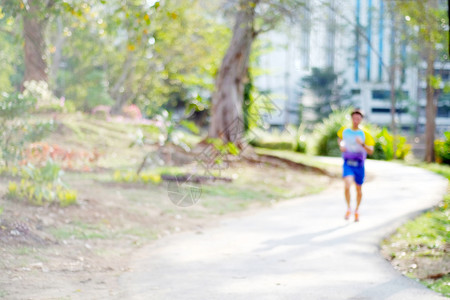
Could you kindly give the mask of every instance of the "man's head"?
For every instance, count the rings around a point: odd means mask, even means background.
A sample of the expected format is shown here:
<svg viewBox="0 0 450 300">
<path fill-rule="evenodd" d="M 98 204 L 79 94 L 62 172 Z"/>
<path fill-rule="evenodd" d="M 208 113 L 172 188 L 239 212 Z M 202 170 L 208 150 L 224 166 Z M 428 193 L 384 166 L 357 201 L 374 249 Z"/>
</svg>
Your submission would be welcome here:
<svg viewBox="0 0 450 300">
<path fill-rule="evenodd" d="M 360 109 L 356 108 L 351 113 L 353 127 L 356 128 L 354 129 L 359 128 L 358 127 L 362 120 L 364 116 L 363 112 Z"/>
<path fill-rule="evenodd" d="M 351 113 L 352 118 L 354 114 L 358 114 L 362 117 L 360 118 L 364 118 L 364 115 L 361 109 L 357 108 L 355 108 Z"/>
</svg>

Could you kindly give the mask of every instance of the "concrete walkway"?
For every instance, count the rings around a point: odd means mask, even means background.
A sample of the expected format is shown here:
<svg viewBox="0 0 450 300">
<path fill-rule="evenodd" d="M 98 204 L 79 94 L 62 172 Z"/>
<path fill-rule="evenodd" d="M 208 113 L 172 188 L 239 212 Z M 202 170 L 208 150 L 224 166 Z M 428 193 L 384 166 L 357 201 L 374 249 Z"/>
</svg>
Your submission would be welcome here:
<svg viewBox="0 0 450 300">
<path fill-rule="evenodd" d="M 367 161 L 367 169 L 375 178 L 363 186 L 364 197 L 360 212 L 360 222 L 344 221 L 345 208 L 342 183 L 320 194 L 284 202 L 250 216 L 226 221 L 221 226 L 199 233 L 184 233 L 160 240 L 140 250 L 133 258 L 131 270 L 120 278 L 123 299 L 351 299 L 357 300 L 370 299 L 447 299 L 397 272 L 379 253 L 379 241 L 408 219 L 433 206 L 441 200 L 447 186 L 446 179 L 421 169 L 376 161 Z"/>
</svg>

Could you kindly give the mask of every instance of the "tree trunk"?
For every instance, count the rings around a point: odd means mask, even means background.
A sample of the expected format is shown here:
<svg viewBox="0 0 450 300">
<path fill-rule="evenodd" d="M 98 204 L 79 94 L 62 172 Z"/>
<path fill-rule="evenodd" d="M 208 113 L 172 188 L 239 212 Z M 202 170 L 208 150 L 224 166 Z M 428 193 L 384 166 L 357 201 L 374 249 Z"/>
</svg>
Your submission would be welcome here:
<svg viewBox="0 0 450 300">
<path fill-rule="evenodd" d="M 420 133 L 419 131 L 420 129 L 420 115 L 421 107 L 419 99 L 416 102 L 416 106 L 415 125 L 415 134 L 417 137 Z M 421 79 L 420 78 L 420 68 L 418 68 L 417 73 L 417 78 Z M 420 91 L 421 89 L 420 85 L 418 85 L 417 90 L 418 95 L 420 95 Z"/>
<path fill-rule="evenodd" d="M 44 54 L 45 48 L 44 31 L 47 20 L 45 19 L 41 20 L 38 16 L 38 9 L 34 1 L 27 1 L 30 7 L 29 12 L 23 16 L 24 26 L 23 24 L 24 36 L 25 72 L 22 84 L 22 91 L 24 82 L 33 80 L 36 81 L 48 81 L 47 72 L 47 65 Z"/>
<path fill-rule="evenodd" d="M 393 135 L 393 158 L 396 158 L 397 147 L 396 138 L 397 133 L 396 118 L 396 84 L 395 86 L 396 78 L 396 33 L 397 35 L 396 28 L 396 15 L 392 10 L 391 15 L 391 44 L 389 76 L 390 86 L 390 95 L 391 105 L 390 109 L 391 119 L 391 131 Z"/>
<path fill-rule="evenodd" d="M 59 16 L 57 19 L 57 31 L 54 44 L 55 49 L 54 52 L 52 62 L 50 69 L 50 81 L 54 87 L 55 90 L 61 90 L 65 87 L 57 87 L 57 74 L 60 67 L 61 62 L 62 58 L 62 48 L 64 44 L 65 38 L 63 32 L 63 26 L 61 17 Z"/>
<path fill-rule="evenodd" d="M 244 123 L 242 105 L 249 57 L 251 49 L 252 43 L 256 36 L 254 29 L 255 8 L 258 4 L 260 0 L 240 0 L 240 9 L 237 14 L 231 42 L 220 67 L 215 86 L 215 92 L 212 97 L 211 124 L 210 122 L 209 136 L 213 138 L 221 138 L 225 143 L 232 142 L 240 146 L 244 130 Z"/>
<path fill-rule="evenodd" d="M 435 122 L 437 110 L 437 105 L 436 100 L 434 96 L 434 89 L 431 83 L 431 77 L 434 76 L 434 55 L 431 53 L 432 49 L 427 57 L 426 85 L 426 114 L 425 147 L 425 162 L 431 163 L 435 161 L 434 144 L 436 126 Z"/>
<path fill-rule="evenodd" d="M 425 162 L 430 163 L 435 161 L 434 143 L 436 127 L 437 101 L 435 98 L 435 92 L 434 88 L 432 84 L 432 79 L 435 71 L 434 64 L 436 57 L 436 50 L 435 46 L 432 41 L 427 41 L 424 46 L 426 57 L 427 66 L 426 75 L 426 117 L 425 140 Z M 435 0 L 431 0 L 429 3 L 430 7 L 434 9 L 438 8 L 438 2 Z M 426 29 L 431 36 L 433 31 L 431 24 L 427 24 Z"/>
<path fill-rule="evenodd" d="M 129 98 L 123 94 L 125 93 L 120 89 L 125 89 L 124 85 L 125 85 L 126 81 L 135 68 L 134 57 L 134 53 L 130 51 L 127 51 L 127 55 L 126 59 L 123 64 L 122 68 L 122 72 L 117 81 L 113 87 L 110 91 L 110 94 L 113 99 L 115 99 L 115 102 L 111 110 L 111 113 L 116 115 L 121 113 L 123 107 Z"/>
<path fill-rule="evenodd" d="M 390 93 L 391 105 L 390 109 L 391 119 L 391 130 L 393 137 L 393 158 L 396 158 L 396 154 L 397 150 L 396 151 L 397 145 L 396 138 L 397 134 L 396 115 L 396 91 L 395 86 L 396 72 L 396 68 L 393 64 L 390 68 L 390 73 L 389 77 L 390 81 Z"/>
</svg>

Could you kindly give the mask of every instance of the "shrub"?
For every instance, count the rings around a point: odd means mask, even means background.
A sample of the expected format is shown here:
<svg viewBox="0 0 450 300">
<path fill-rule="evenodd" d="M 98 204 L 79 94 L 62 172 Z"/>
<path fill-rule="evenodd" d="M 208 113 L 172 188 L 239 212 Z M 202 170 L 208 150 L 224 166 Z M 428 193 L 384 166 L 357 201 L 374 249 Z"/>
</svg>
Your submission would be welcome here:
<svg viewBox="0 0 450 300">
<path fill-rule="evenodd" d="M 66 113 L 75 111 L 75 107 L 72 101 L 65 101 L 65 97 L 57 98 L 50 89 L 47 82 L 43 81 L 28 81 L 24 83 L 25 88 L 26 88 L 23 94 L 27 97 L 31 97 L 36 99 L 35 108 L 37 112 L 47 113 L 50 112 L 62 112 Z"/>
<path fill-rule="evenodd" d="M 68 189 L 61 179 L 62 172 L 59 166 L 50 160 L 42 167 L 36 167 L 30 164 L 22 168 L 22 178 L 20 183 L 13 182 L 9 182 L 7 196 L 14 199 L 24 199 L 33 204 L 40 205 L 47 203 L 58 203 L 62 206 L 67 206 L 76 202 L 77 195 L 76 191 Z"/>
<path fill-rule="evenodd" d="M 301 125 L 297 128 L 296 132 L 294 150 L 295 152 L 304 153 L 306 153 L 307 147 L 305 129 L 303 125 Z"/>
<path fill-rule="evenodd" d="M 300 136 L 293 134 L 296 130 L 290 127 L 288 130 L 281 132 L 275 130 L 271 132 L 264 132 L 266 131 L 256 129 L 252 130 L 254 137 L 250 140 L 250 144 L 255 147 L 265 148 L 269 149 L 280 150 L 289 150 L 294 151 L 297 149 L 301 149 L 306 147 L 304 141 L 300 141 Z"/>
<path fill-rule="evenodd" d="M 440 139 L 435 140 L 434 146 L 435 148 L 436 161 L 437 163 L 446 164 L 450 164 L 450 132 L 445 132 L 445 141 Z"/>
<path fill-rule="evenodd" d="M 56 144 L 50 144 L 42 142 L 30 144 L 24 151 L 21 163 L 25 165 L 29 163 L 36 166 L 44 166 L 49 159 L 58 164 L 65 170 L 90 171 L 95 162 L 97 162 L 101 154 L 97 150 L 91 151 L 66 149 Z"/>
<path fill-rule="evenodd" d="M 295 145 L 293 141 L 272 140 L 253 139 L 250 144 L 256 147 L 271 149 L 280 150 L 293 150 L 295 149 Z"/>
<path fill-rule="evenodd" d="M 13 164 L 22 158 L 23 152 L 26 146 L 31 143 L 41 139 L 50 132 L 53 126 L 53 121 L 45 122 L 32 121 L 28 118 L 30 113 L 34 108 L 36 103 L 36 99 L 26 94 L 13 93 L 13 94 L 2 93 L 0 96 L 0 144 L 2 159 L 5 165 Z"/>
<path fill-rule="evenodd" d="M 380 141 L 378 137 L 381 132 L 381 129 L 377 126 L 373 124 L 365 124 L 364 128 L 366 129 L 375 140 L 374 151 L 372 155 L 368 155 L 368 158 L 379 160 L 386 160 L 386 156 L 381 142 Z"/>
<path fill-rule="evenodd" d="M 338 156 L 341 154 L 337 140 L 337 133 L 342 126 L 349 125 L 350 119 L 350 110 L 337 111 L 334 112 L 326 119 L 321 124 L 317 125 L 313 133 L 314 143 L 315 147 L 314 151 L 316 155 L 333 156 Z M 393 148 L 394 138 L 386 128 L 380 129 L 375 125 L 367 123 L 361 126 L 375 139 L 374 152 L 369 158 L 384 160 L 390 160 L 394 158 L 394 152 Z M 404 159 L 411 149 L 411 145 L 407 143 L 406 137 L 400 136 L 395 136 L 396 146 L 396 157 L 400 159 Z"/>
<path fill-rule="evenodd" d="M 350 108 L 345 110 L 335 111 L 327 117 L 329 118 L 322 120 L 324 121 L 316 126 L 312 134 L 314 142 L 313 143 L 313 151 L 316 155 L 331 156 L 340 156 L 341 154 L 337 140 L 337 133 L 342 126 L 349 124 L 350 118 Z"/>
<path fill-rule="evenodd" d="M 116 170 L 113 175 L 113 180 L 117 182 L 134 183 L 138 182 L 143 183 L 152 183 L 157 184 L 161 182 L 161 176 L 158 174 L 151 173 L 147 172 L 142 172 L 138 174 L 135 172 L 130 170 L 128 171 L 124 171 Z"/>
<path fill-rule="evenodd" d="M 376 137 L 378 142 L 379 142 L 384 154 L 385 160 L 390 160 L 394 158 L 394 138 L 389 132 L 386 128 L 383 128 Z M 410 152 L 412 146 L 405 141 L 407 141 L 406 137 L 400 136 L 396 136 L 395 139 L 396 145 L 396 149 L 395 156 L 399 159 L 405 159 L 406 155 Z"/>
<path fill-rule="evenodd" d="M 40 110 L 46 111 L 52 108 L 58 107 L 63 107 L 63 102 L 52 94 L 54 93 L 49 89 L 47 82 L 43 81 L 32 81 L 28 81 L 24 83 L 25 90 L 24 93 L 25 96 L 29 96 L 37 100 L 36 101 L 35 107 Z"/>
</svg>

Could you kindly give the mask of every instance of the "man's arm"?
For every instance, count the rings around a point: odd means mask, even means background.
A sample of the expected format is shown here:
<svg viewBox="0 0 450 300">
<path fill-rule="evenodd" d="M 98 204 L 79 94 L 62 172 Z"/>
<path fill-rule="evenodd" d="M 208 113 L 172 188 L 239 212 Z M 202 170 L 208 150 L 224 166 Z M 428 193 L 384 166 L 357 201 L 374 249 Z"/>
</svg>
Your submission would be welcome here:
<svg viewBox="0 0 450 300">
<path fill-rule="evenodd" d="M 346 150 L 345 145 L 342 139 L 338 137 L 337 141 L 338 141 L 339 148 L 341 152 L 345 152 Z"/>
<path fill-rule="evenodd" d="M 362 145 L 363 147 L 366 151 L 368 155 L 372 155 L 374 151 L 374 147 L 372 146 L 368 146 L 364 144 Z"/>
<path fill-rule="evenodd" d="M 356 142 L 362 146 L 367 153 L 368 155 L 372 155 L 374 151 L 374 147 L 373 146 L 369 146 L 364 143 L 361 138 L 357 137 L 356 140 Z"/>
<path fill-rule="evenodd" d="M 341 152 L 345 152 L 346 151 L 345 144 L 343 140 L 343 131 L 346 129 L 344 128 L 346 127 L 342 126 L 337 133 L 338 138 L 337 139 L 338 145 Z"/>
</svg>

